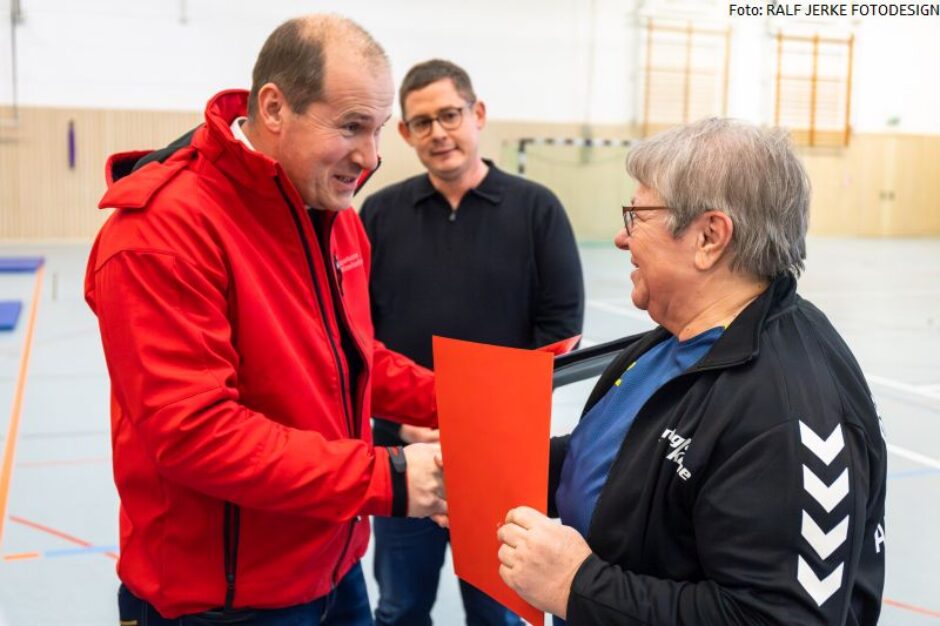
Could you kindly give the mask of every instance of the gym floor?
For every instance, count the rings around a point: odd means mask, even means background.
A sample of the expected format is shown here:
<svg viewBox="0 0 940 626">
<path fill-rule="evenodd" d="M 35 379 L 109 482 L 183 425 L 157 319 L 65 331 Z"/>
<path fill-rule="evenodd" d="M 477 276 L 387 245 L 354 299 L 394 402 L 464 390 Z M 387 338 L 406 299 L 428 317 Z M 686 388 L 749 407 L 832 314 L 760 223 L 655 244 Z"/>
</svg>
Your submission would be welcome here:
<svg viewBox="0 0 940 626">
<path fill-rule="evenodd" d="M 16 330 L 0 333 L 0 407 L 0 431 L 4 449 L 0 461 L 0 626 L 68 623 L 74 626 L 116 624 L 117 497 L 111 476 L 108 407 L 108 380 L 95 320 L 82 299 L 82 281 L 88 245 L 9 245 L 0 245 L 0 256 L 43 255 L 47 263 L 39 274 L 0 274 L 0 300 L 22 299 L 24 307 Z M 888 435 L 887 574 L 881 625 L 940 624 L 940 574 L 933 567 L 940 557 L 940 455 L 931 442 L 940 441 L 940 240 L 883 240 L 810 238 L 807 267 L 798 291 L 826 312 L 858 358 L 872 389 Z M 629 257 L 606 242 L 581 246 L 587 289 L 585 343 L 601 342 L 652 327 L 652 321 L 629 303 Z M 556 391 L 552 429 L 557 434 L 571 430 L 592 383 L 587 381 Z M 452 574 L 444 575 L 434 613 L 435 624 L 447 625 L 464 623 L 456 581 Z M 372 598 L 376 599 L 369 554 L 364 564 Z"/>
</svg>

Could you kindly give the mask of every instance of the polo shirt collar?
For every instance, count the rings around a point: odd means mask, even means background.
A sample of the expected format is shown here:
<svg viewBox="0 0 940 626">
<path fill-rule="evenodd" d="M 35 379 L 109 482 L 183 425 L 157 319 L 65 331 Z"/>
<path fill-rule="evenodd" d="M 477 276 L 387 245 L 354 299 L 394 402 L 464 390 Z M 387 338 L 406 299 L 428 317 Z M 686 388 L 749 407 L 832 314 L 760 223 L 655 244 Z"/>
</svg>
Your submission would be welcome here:
<svg viewBox="0 0 940 626">
<path fill-rule="evenodd" d="M 489 167 L 487 174 L 478 186 L 470 191 L 476 194 L 495 205 L 498 205 L 502 200 L 504 174 L 495 165 L 491 160 L 484 159 L 484 163 Z"/>
<path fill-rule="evenodd" d="M 475 194 L 495 205 L 499 204 L 502 200 L 505 174 L 489 159 L 482 159 L 488 167 L 488 172 L 478 186 L 469 191 Z M 413 201 L 415 205 L 438 193 L 432 184 L 429 175 L 425 174 L 417 179 L 413 194 Z"/>
</svg>

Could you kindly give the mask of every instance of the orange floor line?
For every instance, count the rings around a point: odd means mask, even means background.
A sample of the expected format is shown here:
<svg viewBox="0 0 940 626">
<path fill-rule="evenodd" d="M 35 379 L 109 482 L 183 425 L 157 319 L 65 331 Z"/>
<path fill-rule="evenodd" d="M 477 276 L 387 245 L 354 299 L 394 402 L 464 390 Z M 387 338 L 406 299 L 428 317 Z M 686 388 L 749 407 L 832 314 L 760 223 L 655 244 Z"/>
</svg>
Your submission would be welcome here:
<svg viewBox="0 0 940 626">
<path fill-rule="evenodd" d="M 26 553 L 11 554 L 3 556 L 4 561 L 11 561 L 32 559 L 36 559 L 41 556 L 39 552 L 30 552 Z"/>
<path fill-rule="evenodd" d="M 8 518 L 12 521 L 52 535 L 73 543 L 82 547 L 92 547 L 94 544 L 53 528 L 16 516 L 12 515 Z"/>
<path fill-rule="evenodd" d="M 11 515 L 9 519 L 14 522 L 47 533 L 83 547 L 94 547 L 92 543 L 81 539 L 59 530 L 16 516 Z M 106 557 L 118 561 L 119 555 L 115 552 L 109 551 L 102 554 Z M 34 553 L 38 556 L 40 553 Z"/>
<path fill-rule="evenodd" d="M 44 267 L 40 266 L 37 271 L 23 347 L 11 414 L 6 437 L 2 461 L 0 468 L 0 548 L 2 546 L 12 472 L 26 382 L 36 320 L 44 272 Z"/>
<path fill-rule="evenodd" d="M 937 611 L 916 606 L 900 602 L 889 598 L 884 598 L 883 604 L 897 608 L 933 617 L 940 617 L 940 611 Z"/>
</svg>

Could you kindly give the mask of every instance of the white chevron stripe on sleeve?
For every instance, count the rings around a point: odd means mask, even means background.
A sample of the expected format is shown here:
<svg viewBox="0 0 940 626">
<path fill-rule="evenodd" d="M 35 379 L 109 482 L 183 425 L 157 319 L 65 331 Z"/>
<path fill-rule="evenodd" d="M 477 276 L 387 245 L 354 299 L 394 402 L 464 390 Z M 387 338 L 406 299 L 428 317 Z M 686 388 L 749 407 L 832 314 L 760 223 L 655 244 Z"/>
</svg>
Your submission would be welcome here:
<svg viewBox="0 0 940 626">
<path fill-rule="evenodd" d="M 806 424 L 801 420 L 799 423 L 801 440 L 804 445 L 828 466 L 832 461 L 844 447 L 844 441 L 841 426 L 841 424 L 837 424 L 835 428 L 825 441 L 820 437 Z"/>
<path fill-rule="evenodd" d="M 803 480 L 804 488 L 816 501 L 820 503 L 827 512 L 831 512 L 849 493 L 849 486 L 848 467 L 842 473 L 830 486 L 826 486 L 806 465 L 803 465 Z"/>
<path fill-rule="evenodd" d="M 802 556 L 798 556 L 798 566 L 797 577 L 799 582 L 816 603 L 819 607 L 838 590 L 841 586 L 844 564 L 840 563 L 838 567 L 834 570 L 824 579 L 820 580 L 812 569 L 805 561 Z"/>
<path fill-rule="evenodd" d="M 849 522 L 849 518 L 847 514 L 840 523 L 827 533 L 821 529 L 807 512 L 802 511 L 802 535 L 821 559 L 826 559 L 846 541 Z"/>
</svg>

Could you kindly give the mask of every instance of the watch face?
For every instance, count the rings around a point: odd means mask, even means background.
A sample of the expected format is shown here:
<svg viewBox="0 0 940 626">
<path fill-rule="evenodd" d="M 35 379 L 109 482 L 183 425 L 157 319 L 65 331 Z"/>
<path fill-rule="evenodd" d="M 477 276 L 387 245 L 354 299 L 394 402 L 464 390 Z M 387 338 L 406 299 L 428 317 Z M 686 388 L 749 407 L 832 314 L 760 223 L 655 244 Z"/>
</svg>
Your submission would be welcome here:
<svg viewBox="0 0 940 626">
<path fill-rule="evenodd" d="M 406 472 L 406 460 L 403 449 L 400 445 L 395 447 L 390 447 L 389 450 L 392 465 L 397 472 L 402 473 Z"/>
</svg>

